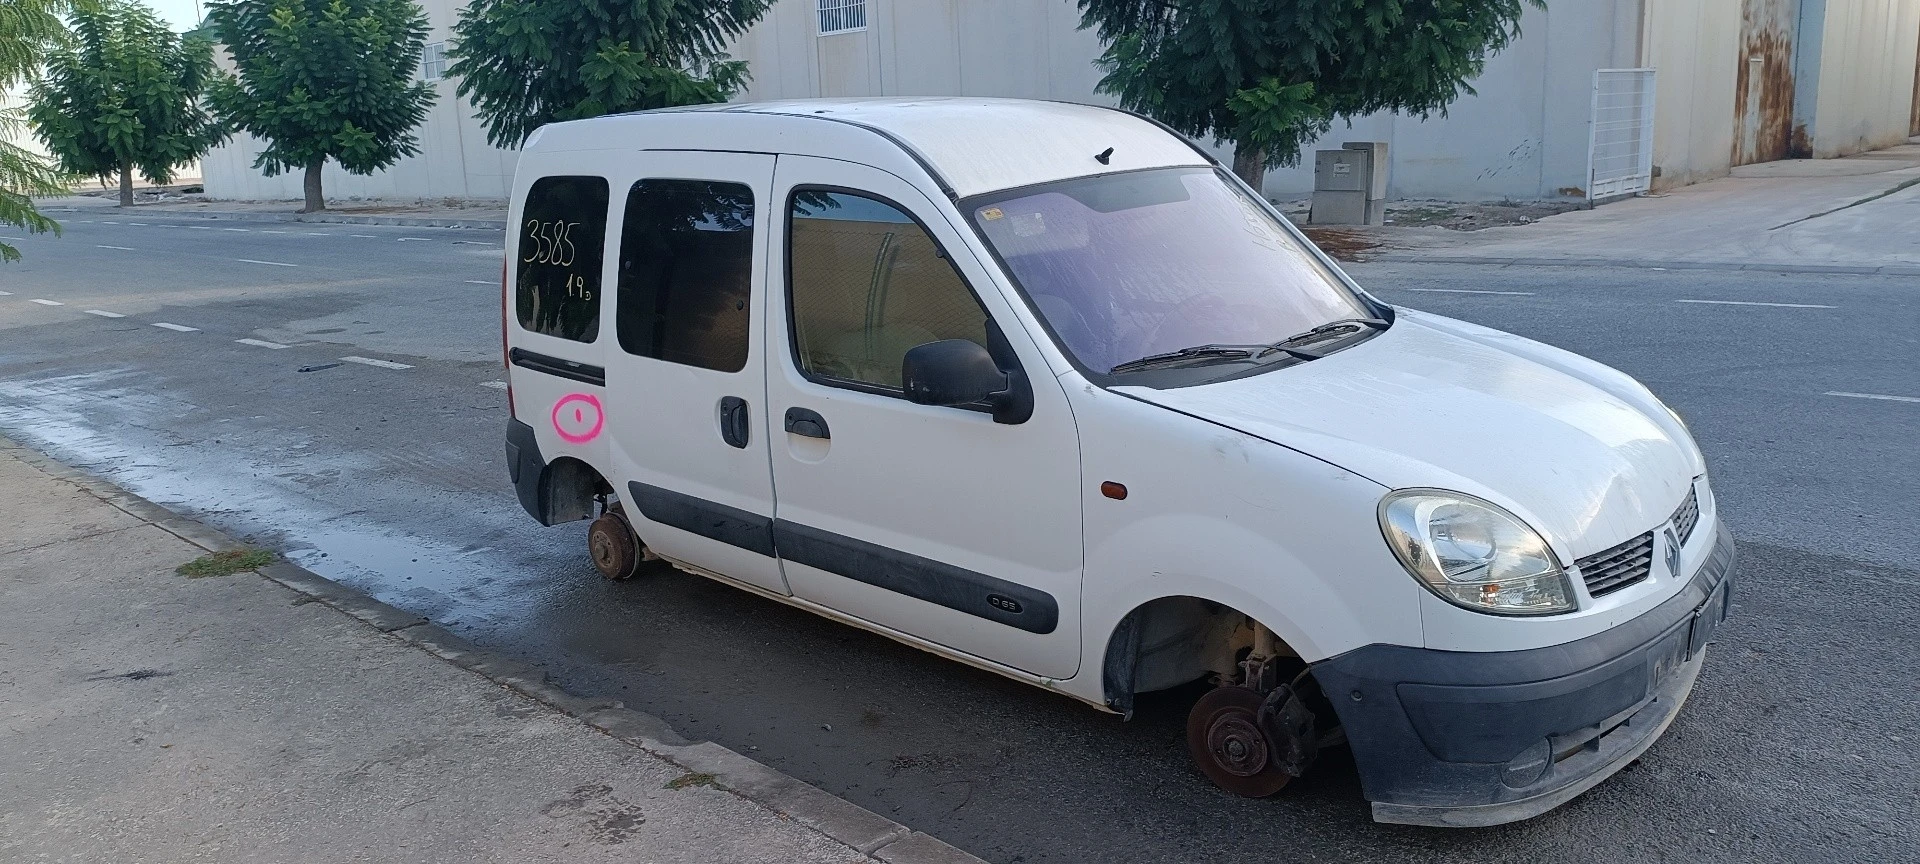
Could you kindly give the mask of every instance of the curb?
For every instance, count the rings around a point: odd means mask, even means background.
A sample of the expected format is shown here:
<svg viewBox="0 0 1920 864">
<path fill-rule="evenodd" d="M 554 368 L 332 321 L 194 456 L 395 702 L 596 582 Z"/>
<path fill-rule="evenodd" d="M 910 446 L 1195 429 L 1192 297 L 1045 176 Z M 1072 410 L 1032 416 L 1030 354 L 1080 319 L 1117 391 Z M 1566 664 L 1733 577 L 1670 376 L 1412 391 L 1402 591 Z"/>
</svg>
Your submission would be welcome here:
<svg viewBox="0 0 1920 864">
<path fill-rule="evenodd" d="M 1449 256 L 1385 253 L 1367 257 L 1367 263 L 1404 263 L 1556 267 L 1612 267 L 1641 269 L 1702 270 L 1789 273 L 1920 276 L 1920 265 L 1877 265 L 1865 266 L 1810 264 L 1760 263 L 1729 261 L 1650 260 L 1644 259 Z"/>
<path fill-rule="evenodd" d="M 150 210 L 149 214 L 155 216 L 248 222 L 346 224 L 486 230 L 505 231 L 506 220 L 445 217 L 415 217 L 364 215 L 326 212 L 307 214 L 261 211 L 218 211 Z"/>
<path fill-rule="evenodd" d="M 415 614 L 391 606 L 289 562 L 278 561 L 255 570 L 258 575 L 329 606 L 457 666 L 575 718 L 612 737 L 684 769 L 714 776 L 714 785 L 854 849 L 869 858 L 891 864 L 987 864 L 984 860 L 712 742 L 692 742 L 677 734 L 665 721 L 612 700 L 575 696 L 550 683 L 538 667 L 485 650 Z M 128 514 L 212 553 L 242 545 L 217 529 L 171 511 L 119 487 L 0 435 L 0 450 L 48 474 L 67 481 Z"/>
</svg>

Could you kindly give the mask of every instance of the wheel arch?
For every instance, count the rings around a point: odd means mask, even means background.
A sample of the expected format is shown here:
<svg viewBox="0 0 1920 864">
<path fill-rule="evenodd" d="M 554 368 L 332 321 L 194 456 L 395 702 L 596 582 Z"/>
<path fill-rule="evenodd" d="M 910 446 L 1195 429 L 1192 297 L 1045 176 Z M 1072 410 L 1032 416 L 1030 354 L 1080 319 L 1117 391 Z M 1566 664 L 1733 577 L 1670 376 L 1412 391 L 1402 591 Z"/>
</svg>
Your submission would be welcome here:
<svg viewBox="0 0 1920 864">
<path fill-rule="evenodd" d="M 1303 657 L 1304 633 L 1277 611 L 1243 597 L 1234 602 L 1193 594 L 1165 594 L 1137 603 L 1109 629 L 1101 655 L 1101 684 L 1107 708 L 1130 717 L 1137 694 L 1174 687 L 1210 674 L 1233 674 L 1235 663 L 1253 643 L 1255 622 L 1273 631 L 1283 656 Z"/>
</svg>

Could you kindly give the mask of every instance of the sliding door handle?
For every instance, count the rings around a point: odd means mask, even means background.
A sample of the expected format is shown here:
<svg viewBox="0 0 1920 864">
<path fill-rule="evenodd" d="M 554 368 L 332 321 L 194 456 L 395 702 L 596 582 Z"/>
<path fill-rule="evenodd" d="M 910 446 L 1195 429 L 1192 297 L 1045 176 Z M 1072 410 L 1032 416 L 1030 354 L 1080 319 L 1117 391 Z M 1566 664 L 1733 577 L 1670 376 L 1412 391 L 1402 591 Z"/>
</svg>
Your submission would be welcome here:
<svg viewBox="0 0 1920 864">
<path fill-rule="evenodd" d="M 830 433 L 825 419 L 815 411 L 805 408 L 791 407 L 785 412 L 784 421 L 785 432 L 810 438 L 829 439 Z"/>
<path fill-rule="evenodd" d="M 739 397 L 727 396 L 720 401 L 720 430 L 722 439 L 731 446 L 743 449 L 747 447 L 750 440 L 749 413 L 747 403 Z"/>
</svg>

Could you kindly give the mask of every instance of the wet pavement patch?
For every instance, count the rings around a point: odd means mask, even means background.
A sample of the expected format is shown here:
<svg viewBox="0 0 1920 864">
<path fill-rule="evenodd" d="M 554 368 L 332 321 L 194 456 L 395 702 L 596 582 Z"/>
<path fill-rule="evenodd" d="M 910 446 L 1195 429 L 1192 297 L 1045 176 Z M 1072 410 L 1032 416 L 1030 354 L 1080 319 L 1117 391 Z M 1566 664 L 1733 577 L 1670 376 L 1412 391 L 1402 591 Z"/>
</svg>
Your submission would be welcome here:
<svg viewBox="0 0 1920 864">
<path fill-rule="evenodd" d="M 201 578 L 231 575 L 239 572 L 253 570 L 276 561 L 277 557 L 274 553 L 259 549 L 237 548 L 207 554 L 179 566 L 175 573 L 190 578 Z"/>
<path fill-rule="evenodd" d="M 114 675 L 103 675 L 84 679 L 89 682 L 95 682 L 113 680 L 145 680 L 151 678 L 170 676 L 175 673 L 149 669 L 142 669 Z"/>
</svg>

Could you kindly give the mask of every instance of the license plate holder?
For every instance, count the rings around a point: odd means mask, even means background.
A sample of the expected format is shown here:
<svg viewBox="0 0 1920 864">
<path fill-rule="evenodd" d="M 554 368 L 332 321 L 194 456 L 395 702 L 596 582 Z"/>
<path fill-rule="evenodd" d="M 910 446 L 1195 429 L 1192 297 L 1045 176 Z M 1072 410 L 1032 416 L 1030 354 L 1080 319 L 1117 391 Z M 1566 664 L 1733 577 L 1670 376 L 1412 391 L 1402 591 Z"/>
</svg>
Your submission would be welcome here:
<svg viewBox="0 0 1920 864">
<path fill-rule="evenodd" d="M 1727 585 L 1724 580 L 1713 591 L 1704 603 L 1693 612 L 1690 628 L 1688 655 L 1689 659 L 1695 657 L 1710 641 L 1718 625 L 1725 618 Z"/>
</svg>

